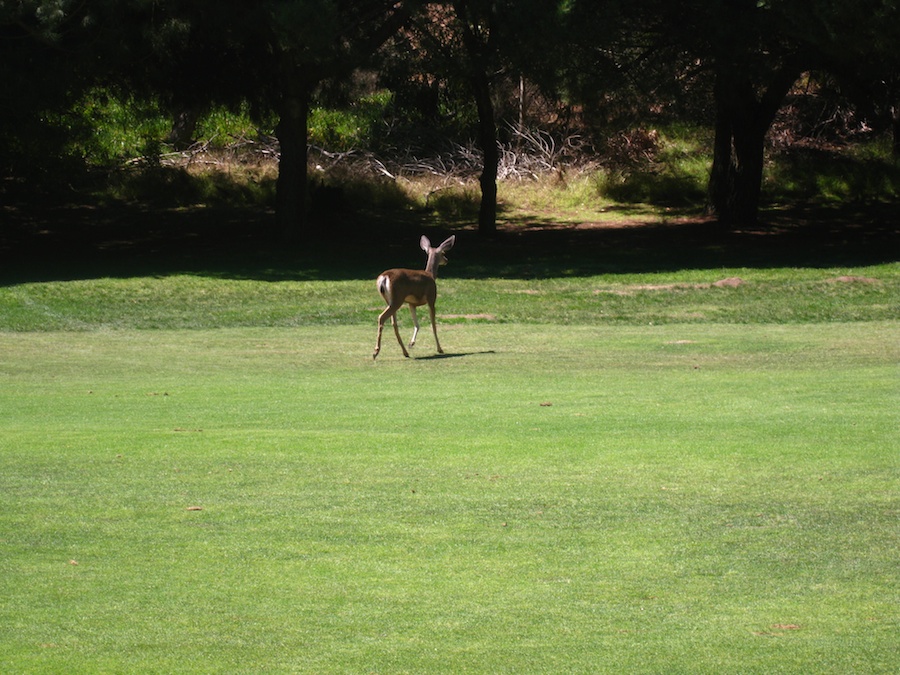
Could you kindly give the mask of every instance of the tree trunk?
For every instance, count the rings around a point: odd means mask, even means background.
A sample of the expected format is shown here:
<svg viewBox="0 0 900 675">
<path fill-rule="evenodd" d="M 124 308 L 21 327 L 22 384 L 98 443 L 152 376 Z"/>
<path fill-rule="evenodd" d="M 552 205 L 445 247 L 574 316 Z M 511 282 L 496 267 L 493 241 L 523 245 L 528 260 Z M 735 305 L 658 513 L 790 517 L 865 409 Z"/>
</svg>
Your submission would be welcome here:
<svg viewBox="0 0 900 675">
<path fill-rule="evenodd" d="M 275 130 L 280 146 L 279 172 L 276 184 L 276 216 L 280 234 L 286 242 L 296 243 L 306 235 L 308 202 L 307 176 L 308 172 L 307 157 L 307 129 L 310 87 L 299 87 L 290 95 L 285 96 L 278 125 Z"/>
<path fill-rule="evenodd" d="M 782 102 L 796 79 L 799 70 L 796 64 L 787 64 L 773 73 L 768 86 L 758 98 L 750 79 L 743 76 L 739 69 L 721 68 L 717 71 L 714 93 L 716 104 L 716 119 L 713 164 L 708 185 L 709 205 L 721 224 L 730 226 L 755 224 L 758 220 L 764 164 L 764 149 L 765 137 Z"/>
<path fill-rule="evenodd" d="M 479 120 L 478 139 L 483 155 L 483 168 L 480 178 L 481 197 L 478 227 L 479 235 L 491 237 L 496 234 L 497 192 L 497 177 L 500 158 L 494 109 L 491 97 L 490 65 L 494 58 L 496 34 L 493 24 L 495 17 L 491 8 L 487 17 L 481 16 L 468 0 L 454 0 L 453 7 L 459 21 L 467 58 L 468 78 L 472 87 Z"/>
<path fill-rule="evenodd" d="M 764 153 L 764 139 L 767 126 L 762 129 L 758 110 L 759 106 L 749 84 L 739 85 L 729 82 L 716 84 L 716 119 L 713 164 L 709 182 L 709 200 L 713 211 L 722 225 L 748 225 L 757 222 L 760 199 Z"/>
<path fill-rule="evenodd" d="M 895 160 L 900 160 L 900 102 L 892 107 L 892 155 Z"/>
<path fill-rule="evenodd" d="M 168 135 L 166 140 L 173 145 L 176 150 L 181 151 L 185 150 L 190 147 L 194 141 L 194 137 L 199 120 L 203 111 L 198 107 L 187 107 L 175 114 L 172 127 Z"/>
<path fill-rule="evenodd" d="M 497 192 L 497 180 L 499 160 L 499 151 L 496 124 L 488 77 L 485 73 L 479 72 L 473 76 L 473 87 L 479 119 L 479 142 L 483 156 L 483 168 L 480 178 L 481 197 L 478 227 L 479 234 L 483 236 L 492 236 L 496 234 Z"/>
<path fill-rule="evenodd" d="M 709 209 L 721 222 L 730 211 L 730 203 L 734 190 L 734 172 L 732 152 L 732 126 L 730 113 L 721 106 L 717 105 L 715 123 L 715 130 L 712 166 L 708 184 L 708 193 Z"/>
</svg>

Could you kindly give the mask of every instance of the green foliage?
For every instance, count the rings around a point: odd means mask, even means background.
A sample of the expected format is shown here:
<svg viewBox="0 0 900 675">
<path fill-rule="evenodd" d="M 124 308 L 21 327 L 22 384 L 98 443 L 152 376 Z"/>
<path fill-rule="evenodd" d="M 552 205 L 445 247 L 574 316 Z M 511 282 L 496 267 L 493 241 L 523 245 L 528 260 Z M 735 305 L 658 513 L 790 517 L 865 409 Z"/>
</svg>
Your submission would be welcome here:
<svg viewBox="0 0 900 675">
<path fill-rule="evenodd" d="M 119 164 L 126 160 L 145 157 L 150 161 L 169 149 L 165 143 L 173 124 L 172 115 L 156 101 L 140 99 L 130 95 L 120 95 L 109 89 L 93 89 L 68 114 L 59 120 L 73 132 L 72 149 L 93 165 L 107 166 Z M 223 149 L 242 139 L 255 140 L 259 135 L 259 125 L 252 120 L 248 104 L 244 103 L 235 110 L 222 106 L 216 107 L 200 117 L 197 123 L 196 139 L 213 150 Z"/>
<path fill-rule="evenodd" d="M 337 151 L 344 151 L 359 147 L 361 139 L 367 134 L 360 125 L 358 117 L 350 112 L 315 108 L 310 112 L 309 131 L 310 140 L 315 144 Z"/>
<path fill-rule="evenodd" d="M 340 108 L 314 107 L 310 112 L 308 131 L 310 142 L 331 151 L 339 152 L 370 147 L 376 143 L 379 133 L 385 131 L 385 119 L 387 112 L 393 101 L 393 95 L 387 91 L 380 91 L 363 97 L 349 106 Z"/>
<path fill-rule="evenodd" d="M 72 150 L 86 158 L 90 164 L 107 165 L 138 157 L 157 155 L 165 149 L 164 142 L 171 129 L 173 117 L 156 102 L 138 99 L 132 96 L 119 96 L 113 90 L 96 89 L 89 92 L 73 109 L 70 114 L 58 119 L 72 136 Z M 367 147 L 384 124 L 385 112 L 393 99 L 389 92 L 377 92 L 343 109 L 317 107 L 311 111 L 309 129 L 310 141 L 331 151 L 342 151 Z M 259 125 L 252 118 L 248 104 L 244 103 L 235 110 L 222 106 L 215 107 L 197 120 L 196 139 L 213 150 L 225 148 L 242 139 L 256 139 L 260 134 Z M 275 119 L 268 122 L 272 129 L 275 125 Z"/>
<path fill-rule="evenodd" d="M 704 203 L 710 163 L 711 130 L 687 125 L 667 125 L 654 130 L 654 145 L 645 158 L 592 172 L 570 172 L 563 181 L 552 175 L 530 183 L 511 182 L 500 190 L 516 202 L 505 207 L 537 209 L 554 208 L 572 209 L 597 204 L 645 204 L 670 207 L 699 206 Z M 884 137 L 838 150 L 790 149 L 775 154 L 767 165 L 764 194 L 774 200 L 817 198 L 828 201 L 892 200 L 900 196 L 900 169 L 890 154 L 890 138 Z M 89 91 L 69 113 L 48 118 L 48 122 L 68 139 L 66 152 L 74 158 L 83 158 L 89 165 L 111 167 L 139 157 L 153 168 L 168 149 L 165 143 L 173 121 L 157 102 L 119 95 L 113 90 L 96 88 Z M 271 203 L 272 177 L 260 178 L 256 172 L 236 172 L 228 168 L 225 174 L 167 171 L 141 176 L 128 172 L 112 178 L 110 196 L 177 205 L 208 203 L 255 204 Z M 381 90 L 345 107 L 312 109 L 310 121 L 310 142 L 333 152 L 381 146 L 385 141 L 381 134 L 394 111 L 394 94 Z M 219 106 L 199 118 L 196 136 L 212 151 L 224 150 L 242 139 L 256 140 L 261 133 L 246 103 L 234 110 Z M 402 187 L 368 179 L 359 173 L 330 171 L 327 179 L 360 199 L 360 203 L 385 208 L 405 208 L 410 202 Z M 454 221 L 476 218 L 478 206 L 477 185 L 429 191 L 424 204 L 442 218 Z"/>
<path fill-rule="evenodd" d="M 711 140 L 709 131 L 703 128 L 684 125 L 668 125 L 642 135 L 647 146 L 643 156 L 639 155 L 630 162 L 599 172 L 596 179 L 599 194 L 612 201 L 634 204 L 641 203 L 662 206 L 682 206 L 702 204 L 706 197 L 706 189 L 711 161 Z"/>
<path fill-rule="evenodd" d="M 197 124 L 196 138 L 199 142 L 206 143 L 213 149 L 223 149 L 243 139 L 256 140 L 259 136 L 261 130 L 267 129 L 271 131 L 276 125 L 276 119 L 268 119 L 261 125 L 254 120 L 248 103 L 244 102 L 235 110 L 223 106 L 215 107 L 206 114 L 200 117 Z"/>
<path fill-rule="evenodd" d="M 171 120 L 166 117 L 157 103 L 129 95 L 118 95 L 114 90 L 92 89 L 76 104 L 68 115 L 60 117 L 60 123 L 72 132 L 70 144 L 71 151 L 84 157 L 89 164 L 104 166 L 114 165 L 126 160 L 144 156 L 157 157 L 162 149 L 161 143 L 171 126 Z"/>
</svg>

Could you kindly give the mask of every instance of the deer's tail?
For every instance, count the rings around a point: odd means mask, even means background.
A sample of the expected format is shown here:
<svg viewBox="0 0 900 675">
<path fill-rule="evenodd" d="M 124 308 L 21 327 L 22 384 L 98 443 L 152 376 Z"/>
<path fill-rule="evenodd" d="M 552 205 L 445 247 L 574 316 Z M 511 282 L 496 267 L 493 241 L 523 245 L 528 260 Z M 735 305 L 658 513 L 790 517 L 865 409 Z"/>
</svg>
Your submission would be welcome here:
<svg viewBox="0 0 900 675">
<path fill-rule="evenodd" d="M 391 287 L 389 275 L 383 274 L 376 279 L 377 287 L 379 292 L 386 301 L 390 302 L 390 295 Z"/>
</svg>

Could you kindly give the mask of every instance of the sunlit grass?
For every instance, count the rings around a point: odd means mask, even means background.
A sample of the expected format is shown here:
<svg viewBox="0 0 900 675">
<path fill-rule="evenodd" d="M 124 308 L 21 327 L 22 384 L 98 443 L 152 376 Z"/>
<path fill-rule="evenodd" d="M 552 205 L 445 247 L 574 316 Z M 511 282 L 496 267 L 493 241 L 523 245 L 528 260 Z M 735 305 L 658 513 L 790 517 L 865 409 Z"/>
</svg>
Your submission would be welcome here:
<svg viewBox="0 0 900 675">
<path fill-rule="evenodd" d="M 893 668 L 897 610 L 897 335 L 896 323 L 783 326 L 550 326 L 481 323 L 443 326 L 444 359 L 403 359 L 396 349 L 371 362 L 372 326 L 2 333 L 0 342 L 0 539 L 4 545 L 0 579 L 0 667 L 6 672 L 597 672 L 888 673 Z M 434 355 L 427 334 L 413 352 L 418 357 Z"/>
</svg>

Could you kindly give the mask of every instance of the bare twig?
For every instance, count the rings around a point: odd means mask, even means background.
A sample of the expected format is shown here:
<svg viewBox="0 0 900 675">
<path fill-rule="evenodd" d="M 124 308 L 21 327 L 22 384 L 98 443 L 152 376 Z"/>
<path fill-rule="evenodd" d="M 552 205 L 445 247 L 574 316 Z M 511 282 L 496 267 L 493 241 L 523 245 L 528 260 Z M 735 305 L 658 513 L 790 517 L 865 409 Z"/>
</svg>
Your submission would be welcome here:
<svg viewBox="0 0 900 675">
<path fill-rule="evenodd" d="M 316 145 L 308 145 L 308 161 L 320 172 L 338 171 L 346 175 L 374 176 L 390 180 L 428 176 L 455 181 L 466 181 L 480 174 L 483 168 L 483 154 L 474 142 L 448 144 L 444 150 L 437 152 L 419 152 L 412 148 L 392 148 L 379 155 L 367 150 L 354 149 L 335 151 Z M 502 180 L 534 180 L 545 174 L 560 173 L 584 163 L 584 141 L 578 134 L 559 139 L 546 131 L 509 126 L 508 130 L 510 141 L 499 146 L 500 158 L 497 177 Z M 138 157 L 128 160 L 127 165 L 147 164 L 156 160 L 162 166 L 183 167 L 194 165 L 219 166 L 236 161 L 279 162 L 280 146 L 274 137 L 261 134 L 255 137 L 231 136 L 227 145 L 214 147 L 216 137 L 197 143 L 182 151 L 166 152 L 154 158 Z"/>
</svg>

